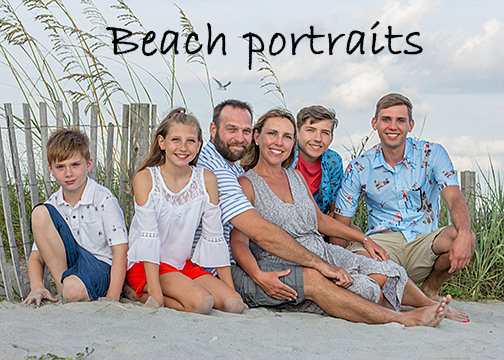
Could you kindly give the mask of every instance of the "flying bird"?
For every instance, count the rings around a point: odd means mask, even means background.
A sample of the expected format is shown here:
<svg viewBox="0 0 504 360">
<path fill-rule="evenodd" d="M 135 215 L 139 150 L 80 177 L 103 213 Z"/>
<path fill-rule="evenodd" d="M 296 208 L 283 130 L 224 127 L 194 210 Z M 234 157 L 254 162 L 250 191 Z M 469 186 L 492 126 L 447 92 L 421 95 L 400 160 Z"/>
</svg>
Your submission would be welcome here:
<svg viewBox="0 0 504 360">
<path fill-rule="evenodd" d="M 217 83 L 219 85 L 218 90 L 226 90 L 226 87 L 230 85 L 231 83 L 231 81 L 230 81 L 226 84 L 224 85 L 218 80 L 214 78 L 213 78 Z"/>
</svg>

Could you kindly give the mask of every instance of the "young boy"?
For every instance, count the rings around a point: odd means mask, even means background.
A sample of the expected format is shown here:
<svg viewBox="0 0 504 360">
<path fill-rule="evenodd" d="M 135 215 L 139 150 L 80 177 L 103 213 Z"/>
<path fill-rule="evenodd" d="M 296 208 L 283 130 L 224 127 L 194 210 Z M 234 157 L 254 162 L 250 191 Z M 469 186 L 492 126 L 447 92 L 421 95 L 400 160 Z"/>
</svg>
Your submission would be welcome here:
<svg viewBox="0 0 504 360">
<path fill-rule="evenodd" d="M 35 302 L 37 309 L 43 299 L 57 301 L 43 285 L 44 264 L 46 264 L 64 300 L 73 302 L 96 300 L 119 301 L 126 271 L 128 243 L 127 232 L 123 215 L 117 200 L 109 190 L 86 176 L 92 166 L 89 150 L 89 138 L 78 130 L 61 129 L 52 133 L 47 144 L 47 155 L 50 171 L 61 188 L 44 203 L 37 205 L 32 212 L 31 225 L 34 241 L 32 252 L 28 262 L 28 272 L 31 288 L 31 292 L 22 304 L 28 305 Z"/>
</svg>

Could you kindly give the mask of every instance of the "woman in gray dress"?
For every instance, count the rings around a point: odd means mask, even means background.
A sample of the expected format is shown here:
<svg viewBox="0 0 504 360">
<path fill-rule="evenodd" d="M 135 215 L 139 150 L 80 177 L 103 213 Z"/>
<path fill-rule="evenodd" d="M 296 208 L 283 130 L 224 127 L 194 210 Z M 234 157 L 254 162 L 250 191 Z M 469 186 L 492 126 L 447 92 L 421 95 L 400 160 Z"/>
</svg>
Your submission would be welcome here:
<svg viewBox="0 0 504 360">
<path fill-rule="evenodd" d="M 294 119 L 290 113 L 276 108 L 262 116 L 254 127 L 254 139 L 240 165 L 248 172 L 239 180 L 245 194 L 260 215 L 283 229 L 303 246 L 330 263 L 341 268 L 340 277 L 333 280 L 337 284 L 369 300 L 392 309 L 399 310 L 408 280 L 405 270 L 400 266 L 389 260 L 377 261 L 379 255 L 381 259 L 388 259 L 386 252 L 365 235 L 346 226 L 334 219 L 323 214 L 316 205 L 304 179 L 297 170 L 288 168 L 293 159 L 296 137 L 296 127 Z M 254 262 L 266 260 L 272 263 L 290 263 L 266 251 L 247 239 L 236 228 L 231 235 L 233 255 L 237 262 L 250 262 L 253 256 Z M 362 243 L 375 259 L 354 254 L 339 246 L 325 243 L 320 233 Z M 407 305 L 417 307 L 433 304 L 415 285 L 408 284 Z"/>
</svg>

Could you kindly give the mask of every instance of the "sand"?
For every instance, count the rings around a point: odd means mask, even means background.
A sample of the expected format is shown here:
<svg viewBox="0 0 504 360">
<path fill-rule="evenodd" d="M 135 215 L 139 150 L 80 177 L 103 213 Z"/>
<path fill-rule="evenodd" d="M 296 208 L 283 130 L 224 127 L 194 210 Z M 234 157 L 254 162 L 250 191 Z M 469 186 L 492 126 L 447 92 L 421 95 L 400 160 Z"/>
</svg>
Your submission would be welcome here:
<svg viewBox="0 0 504 360">
<path fill-rule="evenodd" d="M 188 314 L 165 308 L 154 310 L 144 308 L 132 302 L 122 303 L 93 302 L 89 303 L 46 304 L 39 309 L 22 306 L 18 303 L 3 301 L 0 305 L 0 359 L 24 359 L 28 356 L 39 356 L 49 353 L 62 357 L 75 357 L 79 353 L 92 352 L 86 359 L 293 359 L 475 359 L 504 359 L 504 302 L 453 302 L 456 306 L 468 313 L 471 319 L 468 324 L 445 320 L 435 328 L 421 327 L 407 328 L 399 324 L 373 325 L 351 323 L 343 320 L 311 314 L 273 311 L 263 308 L 251 309 L 240 315 L 223 313 L 215 310 L 209 315 Z"/>
</svg>

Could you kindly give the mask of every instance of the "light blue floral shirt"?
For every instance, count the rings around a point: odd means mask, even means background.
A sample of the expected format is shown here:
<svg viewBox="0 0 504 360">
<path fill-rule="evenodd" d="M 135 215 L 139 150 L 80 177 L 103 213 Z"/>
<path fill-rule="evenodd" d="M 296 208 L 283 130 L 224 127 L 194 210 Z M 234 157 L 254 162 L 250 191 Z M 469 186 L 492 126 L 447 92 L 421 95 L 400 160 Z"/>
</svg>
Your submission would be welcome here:
<svg viewBox="0 0 504 360">
<path fill-rule="evenodd" d="M 321 162 L 322 174 L 321 184 L 319 189 L 314 198 L 319 208 L 324 214 L 328 214 L 332 202 L 336 200 L 337 194 L 340 187 L 343 174 L 342 160 L 340 155 L 335 151 L 328 149 L 320 157 Z M 296 148 L 294 161 L 290 167 L 295 168 L 299 158 L 299 146 Z"/>
<path fill-rule="evenodd" d="M 379 232 L 389 229 L 402 232 L 408 242 L 414 240 L 416 235 L 430 233 L 438 228 L 439 205 L 439 193 L 448 186 L 458 186 L 458 180 L 452 163 L 445 149 L 439 144 L 407 138 L 404 157 L 394 168 L 385 162 L 380 143 L 351 162 L 346 169 L 343 181 L 336 201 L 335 212 L 340 215 L 350 217 L 354 215 L 361 193 L 365 196 L 368 212 L 368 234 Z"/>
</svg>

